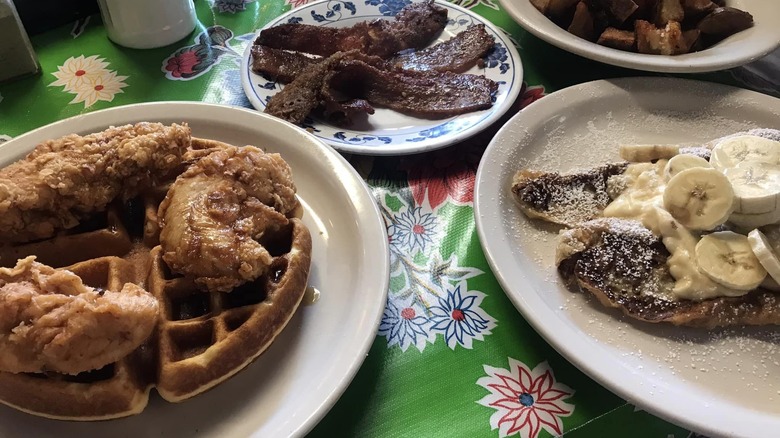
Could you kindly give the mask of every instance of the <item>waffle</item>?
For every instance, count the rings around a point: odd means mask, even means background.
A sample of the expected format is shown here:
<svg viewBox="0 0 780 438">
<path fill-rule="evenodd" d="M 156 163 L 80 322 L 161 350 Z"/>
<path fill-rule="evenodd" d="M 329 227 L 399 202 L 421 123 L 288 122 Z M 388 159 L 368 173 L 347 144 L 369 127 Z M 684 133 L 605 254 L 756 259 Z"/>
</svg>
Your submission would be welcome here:
<svg viewBox="0 0 780 438">
<path fill-rule="evenodd" d="M 162 259 L 157 222 L 157 208 L 168 188 L 158 187 L 127 202 L 117 203 L 74 228 L 47 240 L 0 248 L 0 266 L 13 266 L 18 258 L 36 254 L 39 262 L 55 267 L 65 267 L 80 276 L 86 285 L 99 288 L 119 290 L 124 283 L 133 282 L 147 288 L 160 302 L 160 317 L 152 336 L 129 356 L 99 369 L 72 376 L 49 373 L 0 373 L 0 402 L 25 412 L 50 418 L 83 421 L 112 419 L 140 413 L 148 403 L 150 391 L 153 387 L 166 401 L 179 402 L 212 388 L 247 366 L 269 346 L 291 318 L 301 301 L 306 287 L 310 264 L 311 238 L 308 230 L 298 217 L 291 218 L 288 226 L 272 237 L 264 236 L 263 243 L 274 258 L 267 274 L 228 293 L 205 293 L 196 288 L 192 279 L 172 273 Z M 219 147 L 219 142 L 193 140 L 209 147 Z"/>
</svg>

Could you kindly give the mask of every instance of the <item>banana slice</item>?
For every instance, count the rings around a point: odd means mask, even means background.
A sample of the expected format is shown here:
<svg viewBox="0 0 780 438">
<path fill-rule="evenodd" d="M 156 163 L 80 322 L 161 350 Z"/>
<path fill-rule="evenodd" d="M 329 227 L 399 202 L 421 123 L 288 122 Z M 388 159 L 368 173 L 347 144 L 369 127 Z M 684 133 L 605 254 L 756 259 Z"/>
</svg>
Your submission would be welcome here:
<svg viewBox="0 0 780 438">
<path fill-rule="evenodd" d="M 669 180 L 663 193 L 663 200 L 664 208 L 676 219 L 688 229 L 699 230 L 706 230 L 711 229 L 727 221 L 734 208 L 734 192 L 728 179 L 724 174 L 714 169 L 697 167 L 683 170 Z"/>
<path fill-rule="evenodd" d="M 735 211 L 744 214 L 760 214 L 774 212 L 780 209 L 780 165 L 768 164 L 756 162 L 743 161 L 735 166 L 722 170 L 732 184 L 736 200 Z"/>
<path fill-rule="evenodd" d="M 773 224 L 780 222 L 780 210 L 774 212 L 762 214 L 750 214 L 732 213 L 728 221 L 737 226 L 743 229 L 748 230 Z"/>
<path fill-rule="evenodd" d="M 736 290 L 747 291 L 754 289 L 762 283 L 767 275 L 767 272 L 753 252 L 751 245 L 746 236 L 729 231 L 722 231 L 709 234 L 702 237 L 695 247 L 696 260 L 700 271 L 717 283 Z"/>
<path fill-rule="evenodd" d="M 676 145 L 621 145 L 619 148 L 619 153 L 621 158 L 627 161 L 634 162 L 648 162 L 660 159 L 668 159 L 673 157 L 679 153 L 680 147 Z"/>
<path fill-rule="evenodd" d="M 745 135 L 727 138 L 719 142 L 714 147 L 710 159 L 710 163 L 715 169 L 723 170 L 734 167 L 741 162 L 758 162 L 772 165 L 780 163 L 780 142 L 753 135 Z"/>
<path fill-rule="evenodd" d="M 664 171 L 664 176 L 667 181 L 680 172 L 687 169 L 695 167 L 712 168 L 708 161 L 701 157 L 689 154 L 681 154 L 673 157 L 666 164 Z"/>
<path fill-rule="evenodd" d="M 780 281 L 780 259 L 777 254 L 766 235 L 756 228 L 746 235 L 751 248 L 754 254 L 760 263 L 774 281 Z"/>
</svg>

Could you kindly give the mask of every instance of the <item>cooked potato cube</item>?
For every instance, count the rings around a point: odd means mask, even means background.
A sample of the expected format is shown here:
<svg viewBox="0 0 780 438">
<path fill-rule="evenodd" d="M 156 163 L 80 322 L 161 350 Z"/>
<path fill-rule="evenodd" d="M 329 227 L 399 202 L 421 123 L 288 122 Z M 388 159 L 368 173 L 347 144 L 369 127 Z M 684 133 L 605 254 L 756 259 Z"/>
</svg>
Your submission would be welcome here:
<svg viewBox="0 0 780 438">
<path fill-rule="evenodd" d="M 653 24 L 643 20 L 637 20 L 635 25 L 637 49 L 640 53 L 666 55 L 673 55 L 685 53 L 686 45 L 679 22 L 673 21 L 669 22 L 664 28 L 657 28 Z"/>
<path fill-rule="evenodd" d="M 594 21 L 586 2 L 580 1 L 576 6 L 574 16 L 570 25 L 567 30 L 571 33 L 586 40 L 593 41 L 595 38 Z"/>
<path fill-rule="evenodd" d="M 690 52 L 699 50 L 701 43 L 700 39 L 701 33 L 698 29 L 691 29 L 683 32 L 683 39 L 685 43 L 686 48 L 685 53 L 690 53 Z"/>
<path fill-rule="evenodd" d="M 720 7 L 715 9 L 700 21 L 697 27 L 702 33 L 710 35 L 716 35 L 724 38 L 740 31 L 747 29 L 753 25 L 753 15 L 735 8 L 727 7 Z"/>
<path fill-rule="evenodd" d="M 685 17 L 688 18 L 700 17 L 710 12 L 718 6 L 710 0 L 683 0 L 682 5 Z"/>
<path fill-rule="evenodd" d="M 610 17 L 616 22 L 620 24 L 624 23 L 638 8 L 638 5 L 633 0 L 590 0 L 594 5 L 607 11 Z"/>
<path fill-rule="evenodd" d="M 632 0 L 638 5 L 638 9 L 635 13 L 635 19 L 642 19 L 651 20 L 654 16 L 655 11 L 657 7 L 658 0 Z"/>
<path fill-rule="evenodd" d="M 636 37 L 634 32 L 621 30 L 609 26 L 601 35 L 596 43 L 600 45 L 626 51 L 636 51 L 635 45 L 636 43 Z"/>
<path fill-rule="evenodd" d="M 530 0 L 532 5 L 543 14 L 548 14 L 551 1 L 552 0 Z"/>
<path fill-rule="evenodd" d="M 654 22 L 658 27 L 664 27 L 671 21 L 681 22 L 684 17 L 684 12 L 680 0 L 659 0 L 656 11 Z"/>
</svg>

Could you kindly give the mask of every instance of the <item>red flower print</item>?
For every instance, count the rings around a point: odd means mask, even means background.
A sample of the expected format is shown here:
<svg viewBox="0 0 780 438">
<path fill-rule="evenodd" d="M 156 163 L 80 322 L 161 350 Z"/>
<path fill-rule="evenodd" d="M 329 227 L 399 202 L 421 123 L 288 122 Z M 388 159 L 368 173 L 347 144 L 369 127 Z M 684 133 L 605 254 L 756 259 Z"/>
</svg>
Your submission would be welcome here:
<svg viewBox="0 0 780 438">
<path fill-rule="evenodd" d="M 479 379 L 476 383 L 491 392 L 477 403 L 497 410 L 490 419 L 491 429 L 498 428 L 501 438 L 517 434 L 524 438 L 536 438 L 543 428 L 552 434 L 560 436 L 563 432 L 562 417 L 567 417 L 573 412 L 574 406 L 562 400 L 573 395 L 573 390 L 555 381 L 551 370 L 545 361 L 531 370 L 519 361 L 509 358 L 510 370 L 495 368 L 485 365 L 484 368 L 488 375 Z"/>
<path fill-rule="evenodd" d="M 459 204 L 467 204 L 473 202 L 473 194 L 476 172 L 479 163 L 480 153 L 472 143 L 465 143 L 455 147 L 409 158 L 404 158 L 401 163 L 401 170 L 407 170 L 408 182 L 416 205 L 422 205 L 427 197 L 430 208 L 434 210 L 448 199 Z"/>
<path fill-rule="evenodd" d="M 544 86 L 528 86 L 524 81 L 521 89 L 519 101 L 520 101 L 520 109 L 527 107 L 529 105 L 535 101 L 540 99 L 546 95 Z"/>
<path fill-rule="evenodd" d="M 194 66 L 200 62 L 195 50 L 186 50 L 168 59 L 165 69 L 171 73 L 172 77 L 181 78 L 183 74 L 190 75 L 194 72 Z"/>
</svg>

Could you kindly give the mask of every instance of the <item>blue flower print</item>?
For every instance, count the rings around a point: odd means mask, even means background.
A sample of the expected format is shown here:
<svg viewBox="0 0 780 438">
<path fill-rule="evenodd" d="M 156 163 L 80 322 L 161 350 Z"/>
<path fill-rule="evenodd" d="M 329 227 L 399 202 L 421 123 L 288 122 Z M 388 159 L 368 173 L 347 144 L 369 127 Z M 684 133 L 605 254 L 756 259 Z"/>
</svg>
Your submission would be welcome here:
<svg viewBox="0 0 780 438">
<path fill-rule="evenodd" d="M 421 352 L 424 348 L 426 343 L 430 335 L 425 327 L 430 323 L 421 311 L 413 306 L 396 305 L 389 297 L 382 318 L 378 331 L 378 336 L 385 336 L 388 341 L 388 346 L 397 345 L 404 351 L 411 345 L 415 345 Z"/>
<path fill-rule="evenodd" d="M 438 299 L 438 306 L 432 306 L 428 309 L 432 315 L 430 319 L 433 324 L 430 330 L 442 332 L 448 345 L 452 349 L 459 344 L 468 349 L 472 348 L 472 339 L 482 340 L 484 334 L 490 334 L 492 329 L 495 325 L 495 321 L 480 308 L 479 304 L 484 297 L 482 293 L 473 291 L 464 297 L 461 292 L 461 288 L 465 289 L 465 281 L 447 293 L 447 297 Z"/>
</svg>

